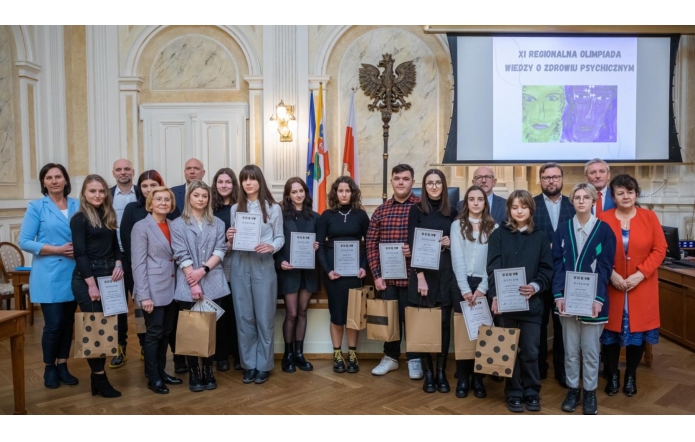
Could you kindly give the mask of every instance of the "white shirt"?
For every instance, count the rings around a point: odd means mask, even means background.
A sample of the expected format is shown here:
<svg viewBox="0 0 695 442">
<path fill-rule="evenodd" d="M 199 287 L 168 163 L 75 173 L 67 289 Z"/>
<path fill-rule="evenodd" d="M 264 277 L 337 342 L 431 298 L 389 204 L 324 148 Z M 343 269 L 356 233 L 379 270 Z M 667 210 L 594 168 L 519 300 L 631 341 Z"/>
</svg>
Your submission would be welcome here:
<svg viewBox="0 0 695 442">
<path fill-rule="evenodd" d="M 60 210 L 62 214 L 66 217 L 67 220 L 68 216 L 68 209 L 62 209 Z"/>
<path fill-rule="evenodd" d="M 135 191 L 135 187 L 133 184 L 128 192 L 122 192 L 120 188 L 116 186 L 114 195 L 113 200 L 113 207 L 116 212 L 117 216 L 117 235 L 120 249 L 123 251 L 120 234 L 120 226 L 124 210 L 127 204 L 131 202 L 135 202 L 137 199 Z"/>
<path fill-rule="evenodd" d="M 561 194 L 555 203 L 549 199 L 547 195 L 543 194 L 543 196 L 547 210 L 548 210 L 553 228 L 554 231 L 557 230 L 559 218 L 561 204 L 562 200 Z"/>
<path fill-rule="evenodd" d="M 273 253 L 277 252 L 283 247 L 285 240 L 283 229 L 282 210 L 278 204 L 270 205 L 266 203 L 266 210 L 268 214 L 268 222 L 261 222 L 260 243 L 265 243 L 271 245 L 274 249 Z M 262 214 L 260 203 L 257 199 L 256 201 L 247 201 L 247 213 L 253 213 Z M 235 221 L 238 204 L 234 204 L 231 209 L 231 226 L 235 228 Z"/>
<path fill-rule="evenodd" d="M 577 245 L 577 253 L 578 257 L 582 252 L 583 248 L 587 241 L 591 232 L 596 224 L 597 218 L 592 214 L 587 222 L 584 226 L 581 226 L 576 214 L 573 218 L 573 225 L 575 230 L 575 234 Z"/>
<path fill-rule="evenodd" d="M 460 220 L 457 220 L 452 223 L 450 234 L 452 265 L 461 294 L 472 292 L 466 277 L 470 276 L 483 278 L 477 289 L 477 290 L 484 294 L 488 292 L 487 261 L 487 254 L 488 246 L 487 242 L 481 244 L 478 240 L 479 232 L 472 232 L 476 241 L 470 241 L 461 234 Z"/>
</svg>

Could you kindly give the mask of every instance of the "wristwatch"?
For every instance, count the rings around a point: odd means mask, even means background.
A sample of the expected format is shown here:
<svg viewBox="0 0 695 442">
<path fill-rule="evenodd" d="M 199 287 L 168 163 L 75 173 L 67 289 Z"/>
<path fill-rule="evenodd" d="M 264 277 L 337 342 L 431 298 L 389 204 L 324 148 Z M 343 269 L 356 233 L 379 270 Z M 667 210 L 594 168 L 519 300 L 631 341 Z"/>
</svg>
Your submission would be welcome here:
<svg viewBox="0 0 695 442">
<path fill-rule="evenodd" d="M 210 268 L 206 265 L 203 265 L 202 267 L 205 271 L 206 274 L 210 272 Z"/>
</svg>

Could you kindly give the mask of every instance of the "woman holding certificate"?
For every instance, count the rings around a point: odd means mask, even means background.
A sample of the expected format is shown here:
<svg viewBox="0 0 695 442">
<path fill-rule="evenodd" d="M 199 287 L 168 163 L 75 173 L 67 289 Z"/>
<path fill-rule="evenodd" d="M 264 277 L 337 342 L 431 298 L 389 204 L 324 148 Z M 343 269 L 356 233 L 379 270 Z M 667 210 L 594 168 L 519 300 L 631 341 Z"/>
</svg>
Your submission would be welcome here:
<svg viewBox="0 0 695 442">
<path fill-rule="evenodd" d="M 113 281 L 118 281 L 123 277 L 122 258 L 117 236 L 117 217 L 112 205 L 112 198 L 106 181 L 100 175 L 89 175 L 85 178 L 80 195 L 80 208 L 70 220 L 74 253 L 76 264 L 72 277 L 72 290 L 81 312 L 103 312 L 99 287 L 97 283 L 97 277 L 110 276 Z M 104 371 L 106 357 L 86 359 L 92 371 L 91 378 L 92 395 L 100 395 L 107 398 L 120 397 L 121 393 L 113 388 L 109 382 Z"/>
<path fill-rule="evenodd" d="M 486 269 L 488 244 L 489 237 L 497 226 L 495 221 L 490 214 L 489 203 L 484 190 L 478 186 L 471 186 L 465 194 L 461 211 L 451 227 L 451 247 L 452 265 L 458 287 L 453 286 L 451 292 L 454 311 L 462 314 L 461 301 L 468 302 L 471 306 L 476 303 L 476 299 L 485 298 L 488 290 L 488 278 Z M 483 375 L 473 371 L 474 365 L 474 359 L 456 360 L 457 376 L 458 380 L 455 393 L 457 397 L 463 398 L 467 397 L 471 384 L 476 398 L 486 398 L 486 391 L 483 381 Z"/>
<path fill-rule="evenodd" d="M 622 239 L 622 244 L 618 241 L 611 281 L 608 291 L 610 302 L 608 320 L 600 340 L 604 347 L 605 364 L 610 377 L 605 390 L 609 396 L 616 395 L 620 388 L 620 374 L 618 368 L 620 347 L 626 347 L 626 368 L 623 389 L 624 395 L 631 396 L 637 394 L 636 381 L 636 371 L 644 353 L 645 343 L 658 344 L 658 330 L 660 326 L 659 303 L 658 268 L 662 263 L 666 253 L 667 245 L 660 222 L 654 212 L 638 207 L 636 201 L 641 191 L 636 179 L 625 173 L 611 179 L 609 186 L 616 208 L 600 213 L 599 219 L 608 223 L 616 237 Z"/>
<path fill-rule="evenodd" d="M 410 275 L 408 289 L 408 305 L 415 307 L 441 307 L 442 313 L 441 331 L 442 335 L 442 347 L 436 358 L 436 375 L 434 374 L 432 357 L 429 353 L 420 355 L 423 365 L 424 377 L 423 390 L 427 393 L 441 392 L 448 393 L 450 388 L 445 371 L 450 341 L 450 331 L 452 300 L 450 292 L 455 286 L 450 249 L 451 242 L 449 237 L 453 221 L 459 213 L 449 204 L 446 178 L 442 172 L 436 169 L 430 169 L 424 174 L 423 183 L 426 191 L 422 193 L 421 200 L 410 208 L 408 223 L 408 244 L 412 253 L 411 267 L 413 270 Z M 428 257 L 422 260 L 423 255 Z"/>
<path fill-rule="evenodd" d="M 223 298 L 231 295 L 221 264 L 226 252 L 224 222 L 212 215 L 211 192 L 209 186 L 202 181 L 194 180 L 188 184 L 182 215 L 170 224 L 171 241 L 174 258 L 178 267 L 174 299 L 178 301 L 181 310 L 190 310 L 203 296 L 221 306 L 224 302 Z M 214 356 L 202 358 L 202 375 L 197 356 L 186 356 L 189 373 L 189 389 L 193 392 L 216 389 L 217 385 L 212 369 Z"/>
<path fill-rule="evenodd" d="M 287 245 L 274 255 L 280 291 L 284 296 L 286 314 L 283 326 L 283 335 L 285 343 L 285 349 L 282 361 L 282 371 L 290 373 L 295 372 L 297 368 L 304 371 L 314 370 L 312 364 L 305 359 L 303 352 L 303 343 L 307 325 L 307 310 L 312 294 L 319 291 L 319 280 L 315 262 L 315 252 L 318 248 L 316 237 L 316 227 L 319 215 L 312 210 L 312 200 L 307 186 L 301 178 L 293 177 L 287 181 L 284 188 L 282 205 L 283 217 L 283 230 Z"/>
<path fill-rule="evenodd" d="M 542 231 L 534 228 L 533 215 L 536 209 L 534 199 L 525 189 L 512 192 L 507 200 L 507 224 L 491 233 L 488 245 L 487 269 L 489 286 L 487 297 L 494 314 L 500 315 L 499 326 L 520 329 L 519 350 L 511 378 L 506 379 L 505 392 L 508 410 L 513 412 L 534 411 L 541 411 L 540 396 L 541 383 L 538 362 L 540 339 L 540 332 L 543 310 L 543 300 L 536 294 L 551 287 L 553 274 L 553 263 L 550 242 Z M 495 270 L 514 270 L 499 273 L 500 280 L 496 280 Z"/>
<path fill-rule="evenodd" d="M 231 209 L 231 226 L 227 233 L 227 239 L 233 242 L 231 273 L 230 277 L 237 324 L 241 364 L 244 369 L 243 383 L 248 384 L 252 383 L 261 384 L 267 381 L 274 364 L 274 323 L 277 299 L 277 282 L 273 254 L 280 250 L 285 243 L 283 228 L 282 210 L 274 200 L 261 171 L 256 165 L 247 165 L 242 168 L 239 175 L 241 186 L 237 203 Z"/>
<path fill-rule="evenodd" d="M 334 373 L 358 373 L 359 365 L 355 352 L 360 331 L 346 328 L 349 289 L 361 287 L 361 280 L 366 274 L 367 263 L 366 252 L 358 243 L 366 236 L 369 224 L 369 217 L 361 207 L 361 193 L 359 188 L 349 176 L 340 176 L 332 185 L 327 200 L 327 209 L 321 215 L 317 224 L 318 259 L 326 274 L 325 281 L 330 314 L 330 331 L 334 352 Z M 349 351 L 347 367 L 341 350 L 344 329 L 347 336 Z"/>
<path fill-rule="evenodd" d="M 146 186 L 147 197 L 144 206 L 149 213 L 146 218 L 136 223 L 129 235 L 132 240 L 131 260 L 133 273 L 135 299 L 142 306 L 146 327 L 144 343 L 145 368 L 148 379 L 147 388 L 158 394 L 169 394 L 168 384 L 181 384 L 183 380 L 168 375 L 165 371 L 167 348 L 178 310 L 173 301 L 176 286 L 174 256 L 171 245 L 170 222 L 166 217 L 175 210 L 175 197 L 169 188 Z"/>
<path fill-rule="evenodd" d="M 590 212 L 597 199 L 597 192 L 591 184 L 580 183 L 575 185 L 569 196 L 577 214 L 570 220 L 559 225 L 554 235 L 552 250 L 554 265 L 553 290 L 557 311 L 560 315 L 565 353 L 565 368 L 568 387 L 567 396 L 561 407 L 563 411 L 573 412 L 580 400 L 579 376 L 581 371 L 583 379 L 583 413 L 591 416 L 598 413 L 595 391 L 598 383 L 600 346 L 599 339 L 608 317 L 609 303 L 607 289 L 613 269 L 616 243 L 615 235 L 607 223 L 599 220 Z"/>
</svg>

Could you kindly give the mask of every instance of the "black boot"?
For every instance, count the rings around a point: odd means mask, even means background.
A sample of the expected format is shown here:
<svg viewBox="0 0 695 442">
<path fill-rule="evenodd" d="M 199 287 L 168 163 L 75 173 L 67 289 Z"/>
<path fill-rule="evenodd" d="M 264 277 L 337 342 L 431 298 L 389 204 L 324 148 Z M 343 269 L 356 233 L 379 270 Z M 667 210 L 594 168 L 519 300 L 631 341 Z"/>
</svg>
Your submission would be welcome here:
<svg viewBox="0 0 695 442">
<path fill-rule="evenodd" d="M 626 370 L 623 389 L 624 394 L 629 397 L 633 396 L 637 394 L 636 381 L 636 377 L 634 373 L 627 372 Z"/>
<path fill-rule="evenodd" d="M 455 377 L 458 379 L 455 394 L 457 398 L 464 398 L 468 396 L 469 389 L 470 385 L 469 380 L 469 375 L 465 369 L 465 365 L 466 361 L 460 360 L 456 360 L 456 366 L 457 368 Z"/>
<path fill-rule="evenodd" d="M 290 373 L 294 373 L 296 370 L 294 359 L 293 347 L 293 343 L 289 343 L 285 342 L 285 349 L 283 357 L 281 363 L 283 373 L 284 372 Z"/>
<path fill-rule="evenodd" d="M 303 345 L 304 341 L 297 340 L 294 344 L 294 356 L 295 364 L 300 370 L 305 371 L 313 371 L 313 365 L 308 361 L 306 359 L 303 352 Z"/>
<path fill-rule="evenodd" d="M 483 382 L 483 375 L 478 373 L 472 373 L 472 385 L 475 398 L 484 398 L 487 396 L 486 389 Z"/>
<path fill-rule="evenodd" d="M 597 402 L 596 397 L 595 390 L 588 391 L 584 389 L 583 410 L 583 414 L 588 415 L 596 415 L 598 412 Z"/>
<path fill-rule="evenodd" d="M 201 378 L 201 374 L 199 366 L 191 366 L 189 363 L 189 390 L 193 392 L 199 392 L 204 391 L 205 387 L 204 386 Z"/>
<path fill-rule="evenodd" d="M 43 378 L 44 378 L 44 384 L 46 388 L 53 389 L 60 387 L 60 380 L 58 372 L 56 365 L 52 364 L 45 365 L 45 370 Z"/>
<path fill-rule="evenodd" d="M 574 412 L 580 400 L 580 388 L 568 388 L 568 392 L 566 397 L 562 404 L 561 409 L 566 412 Z"/>
<path fill-rule="evenodd" d="M 422 358 L 424 369 L 424 376 L 423 391 L 427 393 L 435 393 L 437 390 L 434 379 L 434 375 L 432 367 L 432 360 L 430 355 L 427 355 Z"/>
<path fill-rule="evenodd" d="M 99 374 L 91 373 L 91 387 L 92 395 L 95 396 L 99 393 L 102 397 L 109 398 L 116 398 L 121 396 L 121 393 L 113 388 L 113 387 L 109 382 L 107 378 L 105 373 Z"/>
<path fill-rule="evenodd" d="M 61 382 L 67 385 L 76 385 L 80 382 L 76 377 L 69 373 L 67 366 L 67 363 L 58 363 L 57 366 L 57 370 L 58 376 Z"/>
<path fill-rule="evenodd" d="M 445 367 L 446 369 L 446 357 L 441 353 L 437 355 L 437 366 L 435 378 L 435 382 L 437 390 L 441 393 L 446 393 L 450 392 L 450 386 L 446 376 Z"/>
<path fill-rule="evenodd" d="M 610 396 L 614 396 L 618 394 L 620 387 L 620 374 L 619 370 L 614 370 L 616 371 L 612 372 L 605 388 L 606 394 Z"/>
<path fill-rule="evenodd" d="M 217 388 L 216 380 L 213 373 L 212 366 L 212 358 L 203 358 L 202 383 L 205 390 L 212 390 Z"/>
</svg>

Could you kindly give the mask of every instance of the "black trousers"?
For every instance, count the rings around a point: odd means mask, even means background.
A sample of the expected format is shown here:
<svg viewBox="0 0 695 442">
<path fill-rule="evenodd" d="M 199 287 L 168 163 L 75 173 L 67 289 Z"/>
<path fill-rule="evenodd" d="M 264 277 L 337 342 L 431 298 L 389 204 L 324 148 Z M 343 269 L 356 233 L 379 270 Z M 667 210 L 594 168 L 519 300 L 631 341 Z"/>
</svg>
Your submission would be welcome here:
<svg viewBox="0 0 695 442">
<path fill-rule="evenodd" d="M 178 318 L 178 310 L 191 310 L 195 303 L 195 302 L 178 301 L 178 309 L 176 313 L 176 317 Z M 195 368 L 199 367 L 199 361 L 197 356 L 185 356 L 185 359 L 189 368 Z M 214 359 L 216 355 L 214 355 L 205 358 L 201 358 L 204 366 L 211 366 Z M 217 334 L 216 337 L 217 340 Z"/>
<path fill-rule="evenodd" d="M 150 383 L 154 384 L 161 379 L 165 371 L 167 349 L 173 325 L 174 319 L 177 313 L 174 301 L 165 306 L 154 306 L 152 313 L 143 312 L 147 331 L 145 335 L 144 351 L 145 355 L 145 369 L 149 379 Z"/>
<path fill-rule="evenodd" d="M 400 323 L 400 339 L 396 341 L 385 342 L 383 347 L 385 355 L 397 360 L 399 359 L 401 352 L 401 340 L 405 333 L 405 308 L 407 304 L 407 300 L 408 288 L 389 285 L 387 285 L 386 290 L 380 292 L 381 298 L 384 300 L 398 300 Z M 408 360 L 419 357 L 415 353 L 406 352 L 406 359 Z"/>
<path fill-rule="evenodd" d="M 505 328 L 520 328 L 519 346 L 512 377 L 506 379 L 505 394 L 506 398 L 521 398 L 540 395 L 541 383 L 538 364 L 540 335 L 540 324 L 523 319 L 505 317 L 501 315 L 500 324 Z"/>
<path fill-rule="evenodd" d="M 564 353 L 564 344 L 562 330 L 562 326 L 558 315 L 553 314 L 554 306 L 554 298 L 551 292 L 547 291 L 542 294 L 544 303 L 543 315 L 540 333 L 540 343 L 538 364 L 540 373 L 546 375 L 549 367 L 547 360 L 548 348 L 548 325 L 552 317 L 553 325 L 553 349 L 552 353 L 553 367 L 556 377 L 565 378 Z"/>
<path fill-rule="evenodd" d="M 72 340 L 74 321 L 74 315 L 78 304 L 74 301 L 69 302 L 49 303 L 42 303 L 41 307 L 44 317 L 45 322 L 43 330 L 42 340 L 43 360 L 45 364 L 50 365 L 55 364 L 57 359 L 68 359 Z"/>
<path fill-rule="evenodd" d="M 216 343 L 214 359 L 216 361 L 224 361 L 228 360 L 232 349 L 232 342 L 236 337 L 236 325 L 234 321 L 234 337 L 232 334 L 232 322 L 231 320 L 234 316 L 232 296 L 231 294 L 214 300 L 215 303 L 222 308 L 225 312 L 216 323 Z M 237 344 L 237 353 L 238 351 L 238 342 Z"/>
</svg>

